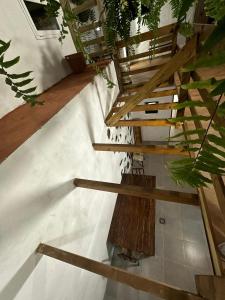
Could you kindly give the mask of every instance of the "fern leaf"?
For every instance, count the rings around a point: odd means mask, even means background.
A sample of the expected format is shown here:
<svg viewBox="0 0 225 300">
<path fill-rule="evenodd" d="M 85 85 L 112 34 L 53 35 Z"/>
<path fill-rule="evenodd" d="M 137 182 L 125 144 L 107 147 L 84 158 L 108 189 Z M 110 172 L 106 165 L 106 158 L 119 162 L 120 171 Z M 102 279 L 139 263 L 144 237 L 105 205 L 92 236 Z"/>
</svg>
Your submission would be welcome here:
<svg viewBox="0 0 225 300">
<path fill-rule="evenodd" d="M 212 134 L 208 134 L 207 137 L 208 140 L 213 143 L 217 145 L 225 148 L 225 140 L 217 136 Z"/>
<path fill-rule="evenodd" d="M 168 121 L 174 123 L 178 122 L 193 121 L 207 121 L 211 118 L 210 117 L 199 115 L 195 115 L 191 116 L 185 116 L 173 118 L 168 119 Z"/>
<path fill-rule="evenodd" d="M 191 130 L 187 130 L 177 134 L 169 138 L 171 138 L 171 139 L 183 136 L 186 136 L 198 134 L 203 134 L 207 131 L 205 129 L 199 128 L 197 129 Z"/>
</svg>

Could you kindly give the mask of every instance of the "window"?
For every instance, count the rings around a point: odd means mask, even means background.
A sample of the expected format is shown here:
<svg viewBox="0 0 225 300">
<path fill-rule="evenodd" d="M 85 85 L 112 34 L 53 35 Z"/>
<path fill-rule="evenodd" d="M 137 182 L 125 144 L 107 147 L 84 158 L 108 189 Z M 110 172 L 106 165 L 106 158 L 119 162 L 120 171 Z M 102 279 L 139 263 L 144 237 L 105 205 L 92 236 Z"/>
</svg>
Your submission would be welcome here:
<svg viewBox="0 0 225 300">
<path fill-rule="evenodd" d="M 150 111 L 145 111 L 145 115 L 146 114 L 158 113 L 158 110 L 148 110 Z M 148 101 L 144 103 L 147 104 L 151 104 L 149 105 L 153 104 L 157 104 L 160 102 L 156 101 Z"/>
<path fill-rule="evenodd" d="M 40 4 L 40 0 L 19 0 L 20 3 L 26 16 L 29 23 L 37 39 L 38 38 L 39 39 L 53 37 L 58 37 L 60 28 L 57 19 L 53 17 L 49 18 L 45 10 L 45 4 L 41 3 Z"/>
</svg>

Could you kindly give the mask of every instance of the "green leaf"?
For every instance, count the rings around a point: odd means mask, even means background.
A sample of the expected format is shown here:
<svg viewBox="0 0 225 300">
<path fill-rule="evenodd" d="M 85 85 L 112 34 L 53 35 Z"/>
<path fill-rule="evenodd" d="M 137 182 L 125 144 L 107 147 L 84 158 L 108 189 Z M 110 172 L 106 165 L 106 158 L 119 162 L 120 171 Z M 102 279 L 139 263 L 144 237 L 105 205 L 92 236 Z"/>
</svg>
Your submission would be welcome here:
<svg viewBox="0 0 225 300">
<path fill-rule="evenodd" d="M 0 47 L 0 54 L 1 56 L 4 52 L 8 51 L 7 50 L 10 46 L 11 41 L 7 42 L 9 43 L 2 44 L 4 45 Z"/>
<path fill-rule="evenodd" d="M 12 79 L 16 79 L 28 77 L 32 72 L 33 71 L 29 71 L 24 73 L 18 74 L 8 74 L 8 78 L 9 77 Z"/>
<path fill-rule="evenodd" d="M 180 70 L 183 72 L 189 72 L 194 70 L 198 68 L 205 68 L 212 67 L 220 65 L 225 64 L 225 51 L 221 51 L 213 55 L 203 55 L 194 63 L 189 65 L 182 69 Z"/>
<path fill-rule="evenodd" d="M 34 80 L 32 79 L 28 79 L 24 80 L 20 82 L 14 82 L 14 85 L 18 86 L 16 87 L 21 87 L 28 84 L 32 81 Z"/>
<path fill-rule="evenodd" d="M 212 79 L 204 80 L 196 81 L 189 83 L 181 85 L 182 88 L 186 90 L 187 89 L 204 89 L 215 88 L 215 86 L 217 86 L 220 82 L 215 79 L 216 78 L 210 78 Z"/>
<path fill-rule="evenodd" d="M 217 112 L 216 112 L 219 117 L 224 117 L 225 115 L 225 102 L 224 102 L 220 105 L 219 106 L 217 110 Z"/>
<path fill-rule="evenodd" d="M 206 172 L 216 174 L 223 174 L 224 172 L 224 170 L 216 167 L 214 164 L 214 166 L 210 164 L 208 164 L 205 162 L 203 163 L 202 161 L 198 161 L 196 164 L 196 169 Z"/>
<path fill-rule="evenodd" d="M 199 128 L 197 129 L 191 130 L 187 130 L 177 134 L 169 138 L 171 138 L 171 139 L 183 136 L 196 135 L 194 134 L 200 135 L 198 134 L 203 134 L 207 131 L 205 129 Z"/>
<path fill-rule="evenodd" d="M 37 87 L 33 87 L 25 90 L 20 90 L 20 92 L 24 94 L 28 94 L 34 92 L 35 91 Z"/>
<path fill-rule="evenodd" d="M 225 37 L 225 15 L 222 20 L 218 22 L 217 26 L 216 27 L 211 34 L 207 39 L 203 46 L 202 51 L 207 52 L 218 44 L 222 42 L 222 41 Z"/>
<path fill-rule="evenodd" d="M 204 144 L 203 147 L 203 149 L 209 151 L 207 152 L 213 153 L 219 155 L 220 155 L 220 156 L 225 158 L 225 152 L 224 152 L 219 149 L 215 147 L 210 144 Z"/>
<path fill-rule="evenodd" d="M 222 135 L 224 135 L 225 137 L 225 127 L 220 126 L 216 124 L 212 124 L 211 126 Z"/>
<path fill-rule="evenodd" d="M 180 110 L 178 109 L 182 109 L 188 107 L 188 108 L 193 107 L 205 107 L 209 105 L 205 105 L 207 104 L 201 101 L 194 101 L 188 100 L 177 104 L 175 107 L 175 109 Z"/>
<path fill-rule="evenodd" d="M 6 77 L 5 81 L 7 85 L 11 85 L 10 86 L 13 84 L 11 80 L 7 77 Z"/>
<path fill-rule="evenodd" d="M 221 138 L 216 136 L 217 135 L 209 134 L 208 133 L 207 138 L 208 140 L 213 143 L 217 145 L 225 148 L 225 140 Z"/>
<path fill-rule="evenodd" d="M 215 89 L 212 91 L 211 91 L 210 95 L 212 96 L 216 96 L 224 93 L 225 91 L 225 80 L 224 80 L 222 81 L 221 82 L 221 83 L 217 85 Z"/>
<path fill-rule="evenodd" d="M 201 121 L 206 121 L 210 119 L 211 117 L 204 116 L 200 115 L 194 115 L 192 116 L 185 116 L 173 118 L 168 119 L 168 121 L 174 123 L 178 122 L 193 121 L 199 120 L 199 121 L 203 120 Z"/>
<path fill-rule="evenodd" d="M 187 145 L 192 144 L 201 144 L 202 142 L 202 140 L 200 139 L 190 139 L 188 140 L 187 140 L 179 142 L 180 145 L 185 144 Z"/>
<path fill-rule="evenodd" d="M 16 86 L 12 85 L 11 87 L 12 91 L 17 92 L 18 90 L 18 88 Z"/>
<path fill-rule="evenodd" d="M 15 96 L 17 98 L 23 97 L 22 96 L 23 94 L 19 92 L 17 92 Z"/>
<path fill-rule="evenodd" d="M 2 67 L 4 68 L 8 68 L 18 63 L 20 59 L 20 56 L 19 56 L 15 58 L 14 59 L 9 61 L 5 61 L 2 63 Z"/>
</svg>

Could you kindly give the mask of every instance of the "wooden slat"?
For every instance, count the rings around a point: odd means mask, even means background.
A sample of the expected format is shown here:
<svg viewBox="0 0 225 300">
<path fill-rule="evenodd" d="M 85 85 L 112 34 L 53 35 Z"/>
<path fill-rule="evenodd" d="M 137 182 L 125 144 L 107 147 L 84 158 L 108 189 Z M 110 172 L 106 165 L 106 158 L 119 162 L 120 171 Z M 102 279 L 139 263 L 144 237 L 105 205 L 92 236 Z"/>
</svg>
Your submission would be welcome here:
<svg viewBox="0 0 225 300">
<path fill-rule="evenodd" d="M 137 144 L 142 144 L 142 134 L 141 127 L 133 127 L 134 143 Z"/>
<path fill-rule="evenodd" d="M 170 103 L 166 103 L 150 104 L 138 105 L 134 107 L 131 111 L 131 112 L 144 111 L 162 110 L 166 110 L 175 109 L 175 108 L 177 105 L 177 103 L 171 102 Z M 116 112 L 121 108 L 119 107 L 113 107 L 112 110 L 112 112 Z"/>
<path fill-rule="evenodd" d="M 152 98 L 156 98 L 170 96 L 177 94 L 177 90 L 175 89 L 168 89 L 170 90 L 165 90 L 161 91 L 151 92 L 145 96 L 146 97 L 141 100 Z M 129 101 L 132 96 L 121 96 L 117 97 L 117 102 L 124 102 Z"/>
<path fill-rule="evenodd" d="M 176 124 L 174 123 L 172 123 L 165 119 L 154 119 L 156 120 L 150 119 L 140 119 L 136 120 L 137 119 L 133 120 L 121 120 L 116 123 L 116 126 L 171 126 Z M 177 123 L 176 126 L 178 125 Z M 110 124 L 109 126 L 111 126 Z"/>
<path fill-rule="evenodd" d="M 122 72 L 122 75 L 125 76 L 133 75 L 137 74 L 151 71 L 156 70 L 157 70 L 164 65 L 165 65 L 165 62 L 161 63 L 160 63 L 153 65 L 149 65 L 149 66 L 144 68 L 140 68 L 124 72 Z"/>
<path fill-rule="evenodd" d="M 102 25 L 101 21 L 99 21 L 86 25 L 83 26 L 78 28 L 79 32 L 82 33 L 92 30 L 101 26 Z"/>
<path fill-rule="evenodd" d="M 84 41 L 83 44 L 85 47 L 96 44 L 102 44 L 104 41 L 104 36 L 100 37 L 90 40 L 86 41 Z"/>
<path fill-rule="evenodd" d="M 147 31 L 149 32 L 142 33 L 138 35 L 133 36 L 129 38 L 125 41 L 123 40 L 116 42 L 116 46 L 119 48 L 124 47 L 126 47 L 128 43 L 129 45 L 136 44 L 137 44 L 144 41 L 153 39 L 155 37 L 155 33 L 152 31 Z M 174 24 L 170 24 L 162 27 L 158 29 L 157 34 L 158 37 L 170 34 L 171 33 L 174 31 L 175 26 Z"/>
<path fill-rule="evenodd" d="M 79 5 L 74 8 L 73 7 L 73 12 L 77 14 L 78 14 L 87 10 L 93 7 L 97 4 L 96 0 L 86 0 L 83 4 Z"/>
<path fill-rule="evenodd" d="M 195 277 L 196 283 L 196 287 L 199 294 L 204 298 L 208 300 L 224 300 L 225 298 L 225 277 L 214 276 L 210 275 L 196 275 Z"/>
<path fill-rule="evenodd" d="M 130 273 L 125 270 L 111 266 L 105 264 L 82 256 L 75 254 L 44 244 L 40 244 L 36 251 L 37 253 L 45 255 L 77 267 L 88 271 L 105 277 L 115 281 L 123 283 L 132 287 L 161 297 L 165 299 L 172 300 L 200 300 L 201 298 L 197 295 L 187 292 L 181 290 L 166 284 L 143 277 L 140 276 L 133 273 Z"/>
<path fill-rule="evenodd" d="M 151 56 L 157 54 L 165 52 L 171 51 L 172 47 L 172 45 L 171 44 L 163 46 L 155 48 L 157 49 L 150 50 L 146 52 L 144 52 L 137 54 L 122 58 L 119 59 L 119 62 L 122 63 L 123 63 L 138 59 Z M 164 57 L 171 56 L 171 54 L 166 54 L 161 56 L 155 57 L 155 58 L 159 58 Z M 153 59 L 154 60 L 154 57 Z"/>
<path fill-rule="evenodd" d="M 130 84 L 124 85 L 124 93 L 131 93 L 135 92 L 139 93 L 144 89 L 142 88 L 146 85 L 147 81 L 143 81 L 145 82 L 134 83 L 136 84 Z M 169 82 L 166 82 L 162 83 L 155 88 L 167 87 L 171 87 L 171 84 L 167 83 Z M 146 90 L 146 93 L 142 99 L 145 99 L 147 94 L 149 94 Z M 139 96 L 142 97 L 142 95 Z"/>
<path fill-rule="evenodd" d="M 107 125 L 114 125 L 125 115 L 143 99 L 148 93 L 152 91 L 160 85 L 160 83 L 164 82 L 169 79 L 171 75 L 175 72 L 182 66 L 192 59 L 196 54 L 196 47 L 197 39 L 195 35 L 183 48 L 172 57 L 170 61 L 157 72 L 150 80 L 150 81 L 145 84 L 140 92 L 132 97 L 130 101 L 125 103 L 121 110 L 115 114 L 108 120 Z"/>
<path fill-rule="evenodd" d="M 169 146 L 149 145 L 142 145 L 122 144 L 111 144 L 93 143 L 93 148 L 97 151 L 109 151 L 118 152 L 139 153 L 143 153 L 162 154 L 181 155 L 185 156 L 189 156 L 189 153 L 184 150 L 183 148 L 179 147 Z"/>
<path fill-rule="evenodd" d="M 199 200 L 197 194 L 185 193 L 174 191 L 165 190 L 153 188 L 150 188 L 146 186 L 133 185 L 129 184 L 119 184 L 106 182 L 89 180 L 76 178 L 74 181 L 74 185 L 77 187 L 103 191 L 133 196 L 142 198 L 155 199 L 174 202 L 179 203 L 193 205 L 199 205 Z"/>
</svg>

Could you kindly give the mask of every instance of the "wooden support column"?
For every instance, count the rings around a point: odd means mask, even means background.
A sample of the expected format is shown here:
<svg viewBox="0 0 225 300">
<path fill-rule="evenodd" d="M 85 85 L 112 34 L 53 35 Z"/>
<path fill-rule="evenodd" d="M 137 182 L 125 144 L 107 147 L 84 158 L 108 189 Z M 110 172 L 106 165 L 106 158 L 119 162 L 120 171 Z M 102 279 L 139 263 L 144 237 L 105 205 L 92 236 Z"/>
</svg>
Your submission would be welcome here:
<svg viewBox="0 0 225 300">
<path fill-rule="evenodd" d="M 141 186 L 125 184 L 118 184 L 106 182 L 89 180 L 76 178 L 74 181 L 74 185 L 77 187 L 103 191 L 121 194 L 126 195 L 134 196 L 142 198 L 155 199 L 173 202 L 180 203 L 180 204 L 199 205 L 199 200 L 197 194 L 186 193 L 174 191 L 165 190 L 154 188 L 149 188 L 145 186 Z"/>
<path fill-rule="evenodd" d="M 44 244 L 40 244 L 36 251 L 37 253 L 42 254 L 69 264 L 74 266 L 88 271 L 105 277 L 118 282 L 123 283 L 136 289 L 141 290 L 145 292 L 153 294 L 164 299 L 171 300 L 199 300 L 203 298 L 195 294 L 190 293 L 169 285 L 137 275 L 133 273 L 130 273 L 125 270 L 111 266 L 105 264 L 82 256 L 75 254 Z"/>
<path fill-rule="evenodd" d="M 108 125 L 111 126 L 127 126 L 134 127 L 151 126 L 172 126 L 176 125 L 176 127 L 179 126 L 179 123 L 174 123 L 167 121 L 169 120 L 163 119 L 142 119 L 136 120 L 137 119 L 133 120 L 121 120 L 116 123 L 116 125 Z"/>
<path fill-rule="evenodd" d="M 216 276 L 208 275 L 196 275 L 195 277 L 197 290 L 201 296 L 208 300 L 224 300 L 225 298 L 225 277 Z"/>
<path fill-rule="evenodd" d="M 189 62 L 196 54 L 196 47 L 197 39 L 195 35 L 183 48 L 172 57 L 170 61 L 166 64 L 141 88 L 140 92 L 131 97 L 131 99 L 127 102 L 125 104 L 120 110 L 120 111 L 115 114 L 108 120 L 107 125 L 114 125 L 125 115 L 141 101 L 147 94 L 151 92 L 158 87 L 160 83 L 164 82 L 169 79 L 171 75 L 175 72 L 182 66 Z"/>
<path fill-rule="evenodd" d="M 97 151 L 108 151 L 119 152 L 140 153 L 163 154 L 179 155 L 188 156 L 189 156 L 189 153 L 182 148 L 180 147 L 169 146 L 149 145 L 143 145 L 123 144 L 111 144 L 93 143 L 93 148 Z"/>
</svg>

